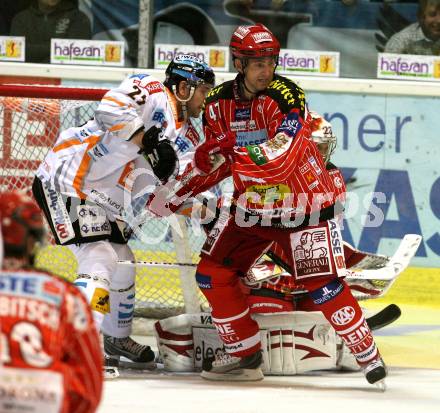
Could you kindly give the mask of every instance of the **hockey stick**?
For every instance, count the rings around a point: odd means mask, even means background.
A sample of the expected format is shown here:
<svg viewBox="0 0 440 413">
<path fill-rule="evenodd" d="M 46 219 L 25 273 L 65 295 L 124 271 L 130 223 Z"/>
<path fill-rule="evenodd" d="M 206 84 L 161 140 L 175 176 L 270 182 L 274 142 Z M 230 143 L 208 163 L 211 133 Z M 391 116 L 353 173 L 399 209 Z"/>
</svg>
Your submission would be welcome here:
<svg viewBox="0 0 440 413">
<path fill-rule="evenodd" d="M 196 267 L 198 265 L 195 263 L 172 263 L 166 262 L 144 261 L 140 261 L 122 260 L 118 260 L 116 263 L 120 265 L 135 266 L 158 267 L 169 268 Z"/>
<path fill-rule="evenodd" d="M 419 235 L 413 234 L 406 234 L 395 253 L 383 267 L 372 269 L 364 269 L 358 270 L 354 269 L 345 279 L 358 300 L 370 298 L 377 298 L 384 295 L 389 289 L 401 272 L 405 270 L 414 256 L 423 238 Z"/>
<path fill-rule="evenodd" d="M 377 330 L 386 326 L 392 323 L 400 317 L 401 313 L 400 308 L 395 304 L 390 304 L 372 316 L 366 318 L 366 321 L 371 330 Z"/>
<path fill-rule="evenodd" d="M 363 260 L 360 269 L 352 268 L 344 279 L 352 290 L 355 297 L 359 300 L 371 298 L 378 298 L 386 293 L 400 273 L 409 265 L 410 261 L 415 254 L 420 244 L 422 236 L 413 234 L 407 234 L 404 237 L 394 255 L 390 258 L 383 256 L 379 256 L 382 264 L 378 266 L 378 261 L 373 259 L 375 254 L 362 253 L 370 257 L 369 261 L 374 269 L 368 269 L 367 261 Z M 269 251 L 265 254 L 270 257 L 273 263 L 264 263 L 253 267 L 249 273 L 243 280 L 248 287 L 252 288 L 260 288 L 262 282 L 270 280 L 283 275 L 288 276 L 292 273 L 291 267 L 279 257 Z M 121 265 L 156 267 L 169 268 L 196 267 L 196 263 L 176 263 L 145 261 L 127 261 L 122 260 L 117 263 Z M 302 289 L 293 293 L 298 294 L 305 293 Z M 284 269 L 288 273 L 283 273 L 280 269 Z M 276 269 L 276 265 L 280 267 Z"/>
<path fill-rule="evenodd" d="M 378 266 L 378 260 L 374 260 L 375 254 L 361 253 L 369 256 L 372 269 L 368 269 L 366 260 L 361 261 L 363 264 L 359 268 L 351 268 L 346 277 L 345 280 L 352 290 L 355 297 L 359 300 L 370 298 L 378 298 L 386 293 L 400 273 L 408 266 L 410 261 L 415 254 L 418 248 L 422 238 L 420 235 L 410 234 L 405 235 L 398 248 L 392 257 L 378 256 L 382 264 Z M 290 266 L 286 263 L 277 255 L 269 251 L 265 254 L 270 257 L 273 263 L 267 262 L 254 266 L 244 279 L 246 285 L 252 288 L 260 288 L 262 282 L 270 280 L 280 276 L 290 276 L 292 273 Z M 304 290 L 293 291 L 294 295 L 304 293 Z M 288 272 L 283 273 L 278 266 Z"/>
</svg>

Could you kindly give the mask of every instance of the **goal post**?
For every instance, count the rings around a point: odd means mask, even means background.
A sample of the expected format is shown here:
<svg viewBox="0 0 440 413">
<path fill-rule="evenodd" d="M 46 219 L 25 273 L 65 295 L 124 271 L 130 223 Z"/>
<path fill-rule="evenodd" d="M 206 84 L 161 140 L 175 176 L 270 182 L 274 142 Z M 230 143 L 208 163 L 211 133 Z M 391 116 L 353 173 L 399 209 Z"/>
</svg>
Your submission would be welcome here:
<svg viewBox="0 0 440 413">
<path fill-rule="evenodd" d="M 83 124 L 93 117 L 96 107 L 107 89 L 27 85 L 0 85 L 0 190 L 21 190 L 30 191 L 34 174 L 39 165 L 55 142 L 59 133 L 66 128 Z M 206 307 L 206 302 L 198 290 L 194 280 L 194 268 L 136 267 L 136 315 L 151 318 L 161 318 L 185 312 L 195 312 Z M 195 234 L 187 218 L 181 217 L 179 221 L 182 230 L 180 235 L 172 229 L 167 220 L 158 218 L 150 221 L 143 226 L 143 231 L 157 240 L 154 244 L 146 244 L 138 240 L 131 240 L 130 244 L 137 260 L 175 263 L 176 262 L 196 262 L 203 242 L 203 235 L 199 233 Z M 36 257 L 36 264 L 38 268 L 52 272 L 71 281 L 75 279 L 77 264 L 75 258 L 68 248 L 54 245 L 52 239 L 49 235 L 47 245 L 40 249 Z"/>
</svg>

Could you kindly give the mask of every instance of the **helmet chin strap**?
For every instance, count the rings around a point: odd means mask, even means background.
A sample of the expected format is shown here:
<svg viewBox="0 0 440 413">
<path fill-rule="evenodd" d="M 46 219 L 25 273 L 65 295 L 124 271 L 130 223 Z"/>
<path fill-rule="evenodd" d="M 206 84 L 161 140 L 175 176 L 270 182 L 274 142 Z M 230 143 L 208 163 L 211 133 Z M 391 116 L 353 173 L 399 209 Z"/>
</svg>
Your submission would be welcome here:
<svg viewBox="0 0 440 413">
<path fill-rule="evenodd" d="M 188 98 L 179 98 L 177 90 L 176 85 L 173 85 L 172 88 L 173 93 L 175 97 L 181 104 L 182 113 L 184 120 L 188 119 L 188 115 L 187 102 L 189 102 L 193 96 L 196 88 L 194 85 L 189 85 L 190 89 L 190 92 Z"/>
<path fill-rule="evenodd" d="M 243 80 L 242 84 L 245 90 L 249 93 L 253 95 L 255 95 L 259 92 L 257 91 L 252 91 L 247 87 L 246 82 L 246 78 L 244 74 L 243 76 Z"/>
</svg>

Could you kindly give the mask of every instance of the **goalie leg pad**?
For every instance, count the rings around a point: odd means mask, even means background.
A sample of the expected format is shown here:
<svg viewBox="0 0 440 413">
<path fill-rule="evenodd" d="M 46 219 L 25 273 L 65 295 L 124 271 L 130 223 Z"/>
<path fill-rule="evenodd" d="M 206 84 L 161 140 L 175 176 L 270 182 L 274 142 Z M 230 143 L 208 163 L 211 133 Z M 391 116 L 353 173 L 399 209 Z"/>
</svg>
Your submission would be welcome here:
<svg viewBox="0 0 440 413">
<path fill-rule="evenodd" d="M 337 358 L 336 337 L 335 332 L 328 323 L 320 312 L 293 312 L 287 313 L 260 315 L 253 316 L 259 325 L 262 345 L 263 367 L 264 375 L 292 375 L 314 370 L 331 369 L 337 369 Z M 160 355 L 163 360 L 165 369 L 169 371 L 201 371 L 203 359 L 214 356 L 218 351 L 223 351 L 223 345 L 218 336 L 211 316 L 206 313 L 199 314 L 186 314 L 158 321 L 154 327 Z"/>
<path fill-rule="evenodd" d="M 204 256 L 197 267 L 196 279 L 200 289 L 207 299 L 212 308 L 212 318 L 227 353 L 231 354 L 238 357 L 243 357 L 252 354 L 259 350 L 261 345 L 259 331 L 257 323 L 251 318 L 245 295 L 241 290 L 239 276 L 233 269 L 225 267 Z"/>
</svg>

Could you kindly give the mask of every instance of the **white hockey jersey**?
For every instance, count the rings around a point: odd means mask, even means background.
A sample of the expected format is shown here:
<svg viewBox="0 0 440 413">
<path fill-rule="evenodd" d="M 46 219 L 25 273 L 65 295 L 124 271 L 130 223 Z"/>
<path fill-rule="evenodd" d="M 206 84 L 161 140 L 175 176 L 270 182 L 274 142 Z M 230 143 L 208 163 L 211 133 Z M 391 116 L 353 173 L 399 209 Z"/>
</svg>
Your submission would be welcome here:
<svg viewBox="0 0 440 413">
<path fill-rule="evenodd" d="M 148 74 L 138 74 L 129 77 L 122 82 L 120 86 L 107 92 L 98 106 L 94 118 L 81 127 L 69 128 L 61 133 L 54 146 L 38 169 L 36 174 L 41 181 L 46 182 L 59 193 L 64 195 L 97 202 L 109 212 L 109 217 L 116 216 L 121 218 L 124 204 L 141 193 L 152 192 L 159 182 L 153 173 L 150 166 L 143 156 L 138 154 L 139 147 L 130 141 L 134 133 L 143 127 L 147 130 L 153 126 L 162 128 L 163 133 L 162 137 L 172 141 L 176 141 L 176 111 L 171 94 L 161 82 Z"/>
</svg>

